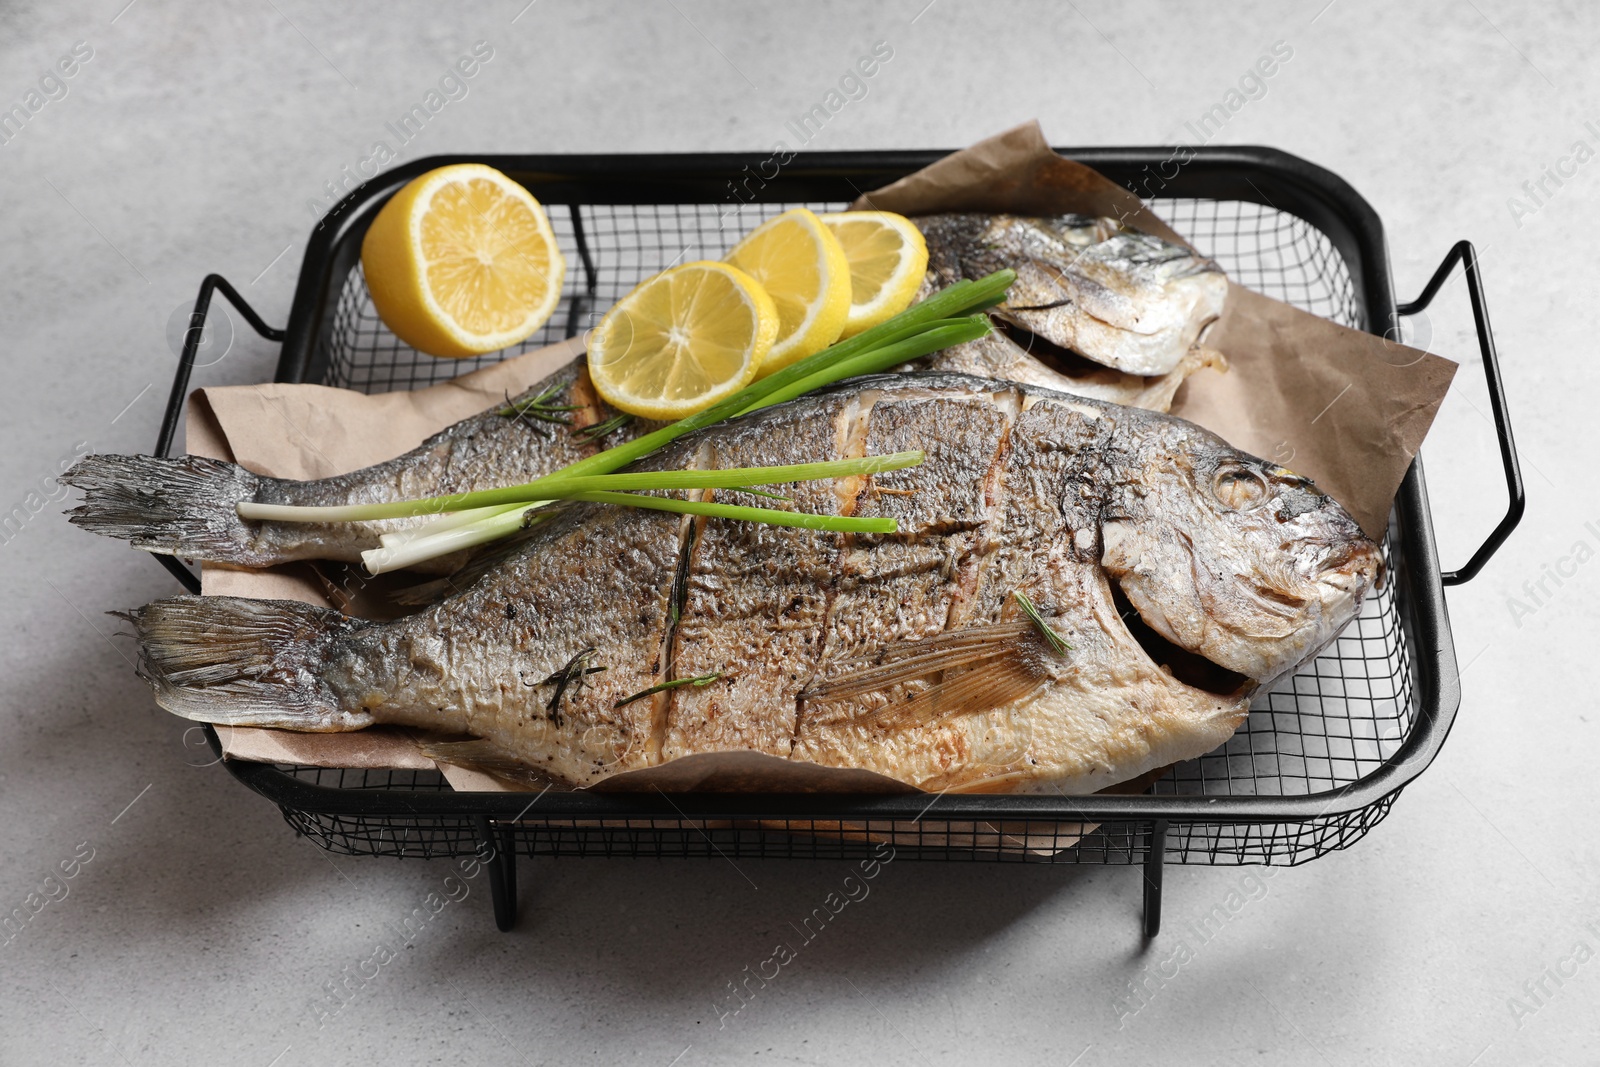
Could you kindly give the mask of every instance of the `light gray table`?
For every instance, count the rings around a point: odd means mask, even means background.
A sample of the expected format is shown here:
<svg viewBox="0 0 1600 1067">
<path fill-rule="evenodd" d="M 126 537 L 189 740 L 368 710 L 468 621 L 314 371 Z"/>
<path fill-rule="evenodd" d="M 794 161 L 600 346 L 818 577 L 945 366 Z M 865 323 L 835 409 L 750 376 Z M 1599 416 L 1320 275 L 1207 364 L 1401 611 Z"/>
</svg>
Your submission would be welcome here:
<svg viewBox="0 0 1600 1067">
<path fill-rule="evenodd" d="M 0 146 L 5 272 L 0 504 L 43 508 L 0 546 L 7 609 L 0 621 L 0 912 L 20 906 L 64 860 L 76 875 L 0 949 L 0 1063 L 307 1063 L 840 1062 L 1519 1063 L 1592 1061 L 1600 1011 L 1600 850 L 1596 844 L 1594 647 L 1600 520 L 1593 470 L 1594 344 L 1599 127 L 1594 10 L 1538 11 L 1496 0 L 1416 4 L 1404 12 L 1367 0 L 1248 6 L 1231 14 L 1090 2 L 1056 7 L 901 0 L 886 6 L 584 5 L 508 0 L 453 19 L 422 6 L 351 9 L 284 0 L 183 8 L 158 0 L 8 6 L 0 14 L 0 108 L 41 104 Z M 446 865 L 331 858 L 289 832 L 274 809 L 204 763 L 184 723 L 157 709 L 131 675 L 129 643 L 103 613 L 173 592 L 153 562 L 65 526 L 50 477 L 78 449 L 147 450 L 173 366 L 172 324 L 206 271 L 226 273 L 272 321 L 282 322 L 316 204 L 431 87 L 480 40 L 493 56 L 400 152 L 766 150 L 878 40 L 894 57 L 812 141 L 813 149 L 955 147 L 1037 115 L 1054 143 L 1141 144 L 1197 140 L 1188 127 L 1280 40 L 1294 55 L 1211 141 L 1281 146 L 1340 172 L 1386 220 L 1400 297 L 1412 295 L 1455 238 L 1479 242 L 1529 483 L 1528 521 L 1486 573 L 1449 596 L 1467 696 L 1446 750 L 1375 832 L 1347 853 L 1281 872 L 1131 1018 L 1117 1004 L 1170 956 L 1185 925 L 1240 887 L 1247 870 L 1168 867 L 1167 936 L 1141 955 L 1135 870 L 897 864 L 741 1014 L 719 1019 L 728 984 L 768 955 L 778 930 L 834 888 L 843 869 L 819 864 L 681 862 L 524 862 L 524 922 L 512 936 L 495 933 L 481 880 L 329 1017 L 319 1010 L 327 984 L 362 971 L 384 932 L 444 884 Z M 1499 515 L 1502 489 L 1462 286 L 1453 282 L 1424 326 L 1431 348 L 1467 362 L 1424 451 L 1445 560 L 1459 563 Z M 268 378 L 275 348 L 243 335 L 207 382 Z M 1582 542 L 1584 560 L 1527 615 L 1511 604 Z M 39 82 L 65 56 L 72 77 Z"/>
</svg>

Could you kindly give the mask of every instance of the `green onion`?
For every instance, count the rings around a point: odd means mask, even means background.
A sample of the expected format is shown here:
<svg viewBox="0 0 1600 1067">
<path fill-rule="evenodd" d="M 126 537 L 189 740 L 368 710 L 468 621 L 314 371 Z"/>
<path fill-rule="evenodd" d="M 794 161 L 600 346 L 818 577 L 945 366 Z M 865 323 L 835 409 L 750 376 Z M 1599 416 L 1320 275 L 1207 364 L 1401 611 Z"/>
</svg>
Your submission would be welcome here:
<svg viewBox="0 0 1600 1067">
<path fill-rule="evenodd" d="M 428 536 L 432 536 L 450 530 L 474 524 L 482 520 L 505 512 L 522 505 L 503 505 L 463 510 L 445 514 L 419 526 L 380 535 L 380 545 L 384 547 L 395 547 Z"/>
<path fill-rule="evenodd" d="M 699 489 L 734 489 L 749 486 L 865 475 L 917 466 L 925 456 L 920 450 L 892 454 L 803 464 L 745 468 L 574 475 L 561 472 L 522 485 L 464 494 L 378 504 L 323 507 L 242 503 L 237 507 L 241 518 L 292 522 L 369 521 L 451 512 L 479 512 L 480 519 L 488 514 L 484 509 L 559 499 L 576 499 L 576 494 L 604 491 Z"/>
<path fill-rule="evenodd" d="M 382 536 L 380 547 L 362 552 L 363 563 L 373 575 L 398 569 L 507 536 L 525 524 L 527 513 L 554 500 L 599 500 L 611 503 L 844 532 L 894 532 L 893 519 L 848 519 L 836 516 L 807 516 L 769 509 L 689 502 L 695 508 L 654 505 L 626 490 L 735 489 L 761 496 L 783 498 L 753 489 L 751 485 L 865 475 L 917 465 L 924 457 L 919 450 L 849 460 L 753 468 L 643 472 L 543 480 L 534 484 L 541 496 L 456 512 L 412 530 Z M 501 494 L 534 491 L 514 488 L 485 492 Z"/>
<path fill-rule="evenodd" d="M 363 564 L 372 575 L 406 568 L 428 560 L 497 540 L 512 534 L 543 517 L 528 515 L 551 502 L 546 501 L 493 509 L 494 513 L 469 524 L 397 544 L 385 545 L 361 552 Z"/>
<path fill-rule="evenodd" d="M 574 494 L 566 499 L 630 506 L 663 511 L 766 523 L 773 525 L 852 533 L 893 533 L 898 529 L 894 518 L 861 518 L 801 512 L 788 512 L 771 509 L 697 501 L 624 492 L 590 492 Z"/>
<path fill-rule="evenodd" d="M 991 330 L 986 316 L 975 315 L 970 317 L 944 322 L 915 335 L 885 346 L 849 356 L 828 367 L 788 383 L 766 395 L 740 413 L 751 411 L 791 400 L 841 380 L 880 372 L 951 346 L 982 338 Z"/>
</svg>

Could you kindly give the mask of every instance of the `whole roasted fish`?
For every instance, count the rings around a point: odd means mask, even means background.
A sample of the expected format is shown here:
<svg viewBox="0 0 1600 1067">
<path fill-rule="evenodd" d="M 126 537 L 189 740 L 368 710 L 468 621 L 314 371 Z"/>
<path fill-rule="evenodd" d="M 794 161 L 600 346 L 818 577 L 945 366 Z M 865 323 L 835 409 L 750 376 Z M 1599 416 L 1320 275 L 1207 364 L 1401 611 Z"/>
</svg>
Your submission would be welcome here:
<svg viewBox="0 0 1600 1067">
<path fill-rule="evenodd" d="M 1338 504 L 1289 471 L 1244 454 L 1184 420 L 1008 383 L 935 373 L 867 378 L 684 437 L 651 459 L 654 466 L 725 468 L 925 449 L 923 465 L 894 473 L 781 487 L 801 511 L 895 517 L 896 535 L 848 535 L 576 504 L 535 529 L 477 580 L 418 614 L 380 624 L 293 602 L 180 596 L 129 613 L 141 645 L 141 671 L 163 707 L 194 720 L 330 732 L 393 722 L 477 738 L 433 751 L 442 758 L 525 767 L 579 786 L 693 753 L 738 750 L 880 772 L 924 789 L 1092 791 L 1215 748 L 1244 720 L 1253 690 L 1316 654 L 1352 619 L 1381 565 L 1379 551 Z M 717 500 L 757 499 L 719 490 Z"/>
<path fill-rule="evenodd" d="M 1161 377 L 1176 371 L 1206 325 L 1221 315 L 1228 288 L 1227 278 L 1215 263 L 1178 244 L 1119 226 L 1116 220 L 1079 215 L 1028 217 L 1003 214 L 950 213 L 914 218 L 926 238 L 929 254 L 928 287 L 939 288 L 962 278 L 978 278 L 1004 265 L 1018 272 L 1005 303 L 992 310 L 996 317 L 1106 367 L 1138 376 Z M 960 367 L 967 346 L 957 346 L 943 355 L 943 369 L 977 369 Z M 970 344 L 1005 346 L 1008 339 L 1002 334 Z"/>
</svg>

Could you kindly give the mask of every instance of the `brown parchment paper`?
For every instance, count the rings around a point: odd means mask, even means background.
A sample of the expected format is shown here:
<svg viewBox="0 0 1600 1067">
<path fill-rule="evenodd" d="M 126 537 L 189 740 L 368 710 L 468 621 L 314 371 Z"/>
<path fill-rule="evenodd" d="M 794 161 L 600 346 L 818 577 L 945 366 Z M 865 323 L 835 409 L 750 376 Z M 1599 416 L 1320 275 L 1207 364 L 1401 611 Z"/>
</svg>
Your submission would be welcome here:
<svg viewBox="0 0 1600 1067">
<path fill-rule="evenodd" d="M 1204 339 L 1227 355 L 1233 368 L 1226 375 L 1204 370 L 1187 381 L 1172 409 L 1241 447 L 1313 478 L 1351 511 L 1370 534 L 1381 536 L 1395 490 L 1434 416 L 1456 366 L 1450 361 L 1354 331 L 1234 285 L 1222 318 Z M 258 473 L 287 478 L 324 478 L 376 463 L 408 450 L 431 434 L 526 388 L 582 354 L 582 341 L 575 338 L 418 391 L 371 395 L 313 385 L 266 385 L 199 390 L 189 398 L 187 437 L 189 452 L 237 462 Z M 861 198 L 857 205 L 914 214 L 953 210 L 1087 213 L 1121 218 L 1130 226 L 1169 239 L 1183 240 L 1127 191 L 1091 169 L 1055 155 L 1035 122 L 1003 133 Z M 907 792 L 911 787 L 874 773 L 797 764 L 752 752 L 699 755 L 613 777 L 596 788 L 624 790 Z M 220 732 L 226 757 L 327 767 L 424 768 L 435 765 L 416 750 L 415 735 L 401 728 L 324 735 L 235 727 Z M 326 575 L 309 565 L 296 564 L 262 571 L 205 565 L 203 593 L 291 599 L 367 614 L 362 604 L 334 603 Z M 1008 828 L 977 824 L 949 831 L 1045 851 L 1066 847 L 1088 827 L 1062 827 L 1039 841 Z M 439 765 L 452 787 L 465 791 L 515 788 L 493 777 L 450 765 Z M 894 829 L 888 841 L 910 835 L 929 844 L 921 826 Z M 1142 778 L 1109 791 L 1139 791 L 1149 783 Z"/>
</svg>

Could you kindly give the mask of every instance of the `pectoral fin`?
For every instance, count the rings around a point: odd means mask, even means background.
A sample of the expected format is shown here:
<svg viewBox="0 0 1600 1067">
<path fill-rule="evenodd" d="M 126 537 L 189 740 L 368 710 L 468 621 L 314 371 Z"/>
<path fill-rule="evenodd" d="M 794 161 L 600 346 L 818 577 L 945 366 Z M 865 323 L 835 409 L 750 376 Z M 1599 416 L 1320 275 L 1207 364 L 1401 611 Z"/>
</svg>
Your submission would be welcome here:
<svg viewBox="0 0 1600 1067">
<path fill-rule="evenodd" d="M 838 663 L 827 676 L 802 693 L 803 714 L 812 719 L 835 723 L 843 721 L 896 728 L 930 724 L 964 714 L 986 712 L 1016 702 L 1034 691 L 1046 680 L 1041 658 L 1047 653 L 1034 625 L 1026 620 L 949 632 L 919 641 L 902 641 L 868 658 Z M 895 692 L 898 687 L 925 681 L 932 683 L 905 696 Z M 873 696 L 889 697 L 889 704 L 874 700 Z"/>
</svg>

